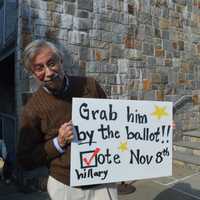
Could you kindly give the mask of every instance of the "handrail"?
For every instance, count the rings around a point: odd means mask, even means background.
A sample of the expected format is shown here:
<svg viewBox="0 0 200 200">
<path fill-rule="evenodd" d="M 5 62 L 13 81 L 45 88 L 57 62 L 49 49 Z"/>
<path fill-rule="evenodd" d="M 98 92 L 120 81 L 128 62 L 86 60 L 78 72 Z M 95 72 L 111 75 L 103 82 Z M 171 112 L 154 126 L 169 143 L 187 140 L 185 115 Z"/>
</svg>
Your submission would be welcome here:
<svg viewBox="0 0 200 200">
<path fill-rule="evenodd" d="M 173 111 L 174 113 L 186 104 L 186 103 L 191 102 L 192 102 L 192 95 L 185 95 L 183 96 L 176 101 L 173 105 Z"/>
</svg>

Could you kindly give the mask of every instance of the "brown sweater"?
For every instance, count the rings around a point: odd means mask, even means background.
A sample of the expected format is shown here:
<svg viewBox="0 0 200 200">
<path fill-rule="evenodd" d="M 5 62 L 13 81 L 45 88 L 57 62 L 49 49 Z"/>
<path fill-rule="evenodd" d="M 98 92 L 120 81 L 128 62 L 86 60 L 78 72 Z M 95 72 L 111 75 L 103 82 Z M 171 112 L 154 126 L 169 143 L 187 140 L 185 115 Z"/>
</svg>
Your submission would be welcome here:
<svg viewBox="0 0 200 200">
<path fill-rule="evenodd" d="M 42 87 L 36 92 L 32 96 L 24 108 L 21 119 L 21 123 L 20 134 L 17 152 L 17 159 L 20 166 L 27 170 L 36 168 L 45 165 L 49 167 L 50 171 L 50 175 L 59 181 L 65 184 L 69 185 L 70 175 L 70 145 L 66 147 L 64 154 L 60 154 L 56 149 L 53 144 L 53 140 L 58 134 L 58 130 L 61 125 L 65 122 L 71 120 L 72 102 L 72 97 L 99 98 L 107 98 L 104 92 L 94 79 L 90 78 L 80 77 L 75 77 L 69 76 L 69 89 L 66 95 L 62 97 L 54 96 L 46 92 Z"/>
</svg>

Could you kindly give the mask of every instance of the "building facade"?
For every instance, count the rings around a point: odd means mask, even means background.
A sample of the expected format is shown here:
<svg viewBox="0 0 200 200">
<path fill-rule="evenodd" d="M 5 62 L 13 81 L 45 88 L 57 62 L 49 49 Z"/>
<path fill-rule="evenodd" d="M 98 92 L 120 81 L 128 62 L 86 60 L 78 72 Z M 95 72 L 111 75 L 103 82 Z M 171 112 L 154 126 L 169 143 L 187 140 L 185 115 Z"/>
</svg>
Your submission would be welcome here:
<svg viewBox="0 0 200 200">
<path fill-rule="evenodd" d="M 2 27 L 9 32 L 3 32 L 0 38 L 0 51 L 1 65 L 12 65 L 10 71 L 5 73 L 14 77 L 8 79 L 14 82 L 11 90 L 8 85 L 6 91 L 10 91 L 9 97 L 6 97 L 7 93 L 5 93 L 3 99 L 5 105 L 0 112 L 6 113 L 10 113 L 10 109 L 16 114 L 17 119 L 25 102 L 31 93 L 36 90 L 37 86 L 32 77 L 23 69 L 22 54 L 24 47 L 31 41 L 39 38 L 43 38 L 56 43 L 65 53 L 65 69 L 68 73 L 73 75 L 77 74 L 81 75 L 94 77 L 102 86 L 110 98 L 118 99 L 147 100 L 164 100 L 173 102 L 176 110 L 174 117 L 177 124 L 177 129 L 181 131 L 195 129 L 199 129 L 200 115 L 199 106 L 200 98 L 200 1 L 198 0 L 48 0 L 0 0 L 0 15 L 3 16 L 4 22 L 1 21 Z M 7 33 L 12 32 L 10 24 L 5 19 L 10 16 L 9 3 L 14 5 L 15 13 L 11 20 L 15 28 L 14 33 L 11 38 L 14 43 L 11 53 L 5 53 L 6 49 L 10 50 L 8 46 Z M 11 100 L 14 108 L 6 108 Z M 1 74 L 2 85 L 6 82 Z M 4 85 L 1 90 L 5 89 Z"/>
</svg>

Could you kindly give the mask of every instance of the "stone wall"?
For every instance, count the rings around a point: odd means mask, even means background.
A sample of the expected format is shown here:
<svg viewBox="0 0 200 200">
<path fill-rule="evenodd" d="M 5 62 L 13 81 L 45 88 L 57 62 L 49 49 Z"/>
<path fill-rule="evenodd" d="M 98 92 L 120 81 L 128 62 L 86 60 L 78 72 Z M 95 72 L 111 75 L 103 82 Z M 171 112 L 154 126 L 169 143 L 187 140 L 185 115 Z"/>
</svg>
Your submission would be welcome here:
<svg viewBox="0 0 200 200">
<path fill-rule="evenodd" d="M 32 40 L 38 38 L 46 38 L 56 43 L 66 54 L 66 69 L 68 73 L 85 75 L 95 77 L 103 87 L 110 98 L 133 99 L 158 100 L 169 100 L 174 102 L 182 96 L 187 94 L 195 96 L 195 103 L 199 103 L 200 89 L 200 67 L 199 63 L 200 47 L 200 4 L 199 0 L 55 0 L 51 1 L 41 0 L 21 0 L 19 8 L 21 9 L 19 19 L 19 55 L 26 44 Z M 21 91 L 30 90 L 34 90 L 34 86 L 29 85 L 27 81 L 28 76 L 21 69 Z"/>
</svg>

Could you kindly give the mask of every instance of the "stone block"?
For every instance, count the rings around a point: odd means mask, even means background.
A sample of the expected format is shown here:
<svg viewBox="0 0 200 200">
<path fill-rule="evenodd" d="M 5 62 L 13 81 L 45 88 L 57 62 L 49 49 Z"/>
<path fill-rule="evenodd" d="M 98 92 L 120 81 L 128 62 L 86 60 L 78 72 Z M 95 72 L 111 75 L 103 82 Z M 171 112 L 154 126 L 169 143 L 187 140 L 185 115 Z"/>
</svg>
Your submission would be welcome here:
<svg viewBox="0 0 200 200">
<path fill-rule="evenodd" d="M 129 64 L 129 60 L 127 59 L 118 59 L 118 64 L 117 62 L 118 69 L 118 73 L 127 73 L 128 72 Z"/>
<path fill-rule="evenodd" d="M 144 40 L 146 36 L 145 33 L 145 26 L 143 25 L 139 25 L 139 27 L 137 27 L 137 33 L 136 38 L 139 40 Z"/>
<path fill-rule="evenodd" d="M 159 25 L 160 29 L 168 29 L 169 27 L 169 20 L 164 18 L 161 18 L 159 22 Z"/>
<path fill-rule="evenodd" d="M 163 44 L 163 49 L 166 49 L 164 50 L 169 52 L 173 50 L 171 42 L 168 40 L 164 39 L 162 40 Z"/>
<path fill-rule="evenodd" d="M 187 1 L 188 0 L 173 0 L 171 1 L 177 4 L 179 4 L 185 6 Z"/>
<path fill-rule="evenodd" d="M 81 18 L 88 18 L 89 16 L 89 12 L 82 10 L 78 10 L 77 16 Z"/>
<path fill-rule="evenodd" d="M 112 74 L 105 75 L 107 76 L 107 82 L 105 82 L 109 85 L 117 84 L 116 83 L 116 76 Z"/>
<path fill-rule="evenodd" d="M 66 3 L 65 1 L 64 8 L 64 13 L 71 15 L 75 15 L 75 11 L 76 7 L 75 4 L 71 3 Z"/>
<path fill-rule="evenodd" d="M 163 57 L 156 57 L 156 66 L 160 66 L 158 67 L 164 66 L 164 61 Z"/>
<path fill-rule="evenodd" d="M 123 53 L 122 45 L 118 45 L 112 44 L 110 47 L 110 55 L 111 57 L 115 57 L 120 58 L 124 56 Z"/>
<path fill-rule="evenodd" d="M 89 73 L 95 73 L 97 70 L 97 63 L 93 61 L 88 61 L 90 62 L 87 62 L 86 72 Z"/>
<path fill-rule="evenodd" d="M 118 33 L 123 34 L 127 33 L 127 27 L 124 25 L 116 23 L 112 23 L 112 32 L 114 33 Z"/>
<path fill-rule="evenodd" d="M 102 30 L 110 32 L 112 31 L 112 23 L 110 22 L 103 22 L 95 18 L 92 23 L 92 28 L 98 30 Z"/>
<path fill-rule="evenodd" d="M 120 86 L 118 85 L 111 85 L 111 94 L 113 95 L 120 94 Z"/>
<path fill-rule="evenodd" d="M 138 19 L 141 24 L 150 25 L 151 27 L 152 23 L 152 17 L 150 13 L 148 12 L 139 12 L 139 16 L 137 17 L 140 19 Z"/>
<path fill-rule="evenodd" d="M 64 36 L 66 40 L 65 34 L 67 34 L 66 32 L 58 28 L 54 27 L 50 27 L 48 26 L 45 33 L 45 37 L 47 37 L 47 38 L 52 40 L 59 39 L 64 40 Z"/>
<path fill-rule="evenodd" d="M 95 57 L 96 61 L 99 61 L 108 60 L 108 54 L 109 56 L 108 51 L 109 50 L 105 51 L 107 50 L 102 50 L 98 49 L 100 50 L 95 50 Z"/>
<path fill-rule="evenodd" d="M 167 30 L 163 30 L 162 33 L 162 38 L 166 40 L 169 40 L 169 31 Z"/>
<path fill-rule="evenodd" d="M 91 12 L 93 11 L 93 0 L 83 0 L 85 1 L 81 0 L 77 0 L 78 9 L 83 10 L 87 10 Z"/>
<path fill-rule="evenodd" d="M 112 42 L 116 44 L 121 44 L 123 41 L 123 34 L 120 34 L 112 33 Z"/>
<path fill-rule="evenodd" d="M 89 54 L 90 56 L 89 52 L 89 48 L 84 47 L 80 47 L 79 50 L 79 56 L 80 60 L 87 61 L 89 58 Z"/>
<path fill-rule="evenodd" d="M 54 1 L 48 1 L 47 4 L 47 10 L 52 11 L 50 12 L 54 12 L 63 13 L 63 6 L 60 4 L 59 4 Z"/>
<path fill-rule="evenodd" d="M 90 40 L 90 47 L 93 48 L 98 48 L 109 49 L 110 47 L 110 43 L 107 42 L 103 42 L 99 40 Z"/>
<path fill-rule="evenodd" d="M 184 49 L 184 41 L 178 41 L 178 49 L 181 51 L 185 50 Z"/>
<path fill-rule="evenodd" d="M 125 47 L 126 48 L 137 49 L 141 49 L 142 45 L 141 41 L 140 40 L 136 40 L 134 36 L 135 35 L 126 35 L 123 39 L 123 40 Z"/>
<path fill-rule="evenodd" d="M 145 25 L 145 32 L 146 38 L 152 38 L 154 33 L 154 31 L 153 27 L 149 25 Z"/>
<path fill-rule="evenodd" d="M 152 78 L 151 76 L 152 84 L 160 84 L 161 82 L 161 74 L 159 73 L 152 73 Z"/>
<path fill-rule="evenodd" d="M 172 59 L 165 59 L 165 65 L 168 66 L 172 66 Z"/>
<path fill-rule="evenodd" d="M 108 73 L 112 73 L 116 74 L 118 71 L 118 66 L 115 64 L 110 64 L 106 63 L 104 64 L 103 65 L 103 71 L 101 72 Z"/>
<path fill-rule="evenodd" d="M 47 2 L 40 0 L 36 0 L 38 1 L 31 1 L 31 7 L 34 8 L 43 10 L 47 10 Z"/>
<path fill-rule="evenodd" d="M 199 105 L 200 101 L 200 95 L 193 95 L 192 98 L 193 105 Z"/>
<path fill-rule="evenodd" d="M 154 36 L 158 38 L 161 38 L 161 33 L 160 29 L 155 28 L 154 31 Z"/>
<path fill-rule="evenodd" d="M 128 4 L 128 13 L 132 15 L 134 15 L 135 11 L 134 13 L 135 9 L 134 5 L 130 4 Z"/>
<path fill-rule="evenodd" d="M 163 7 L 161 16 L 164 18 L 169 18 L 169 7 L 165 6 L 167 7 Z"/>
<path fill-rule="evenodd" d="M 144 55 L 146 55 L 153 56 L 154 54 L 154 46 L 152 44 L 144 43 L 143 44 L 143 51 Z"/>
<path fill-rule="evenodd" d="M 134 48 L 133 43 L 134 43 L 134 39 L 133 36 L 128 36 L 130 35 L 126 36 L 125 35 L 124 40 L 125 48 Z"/>
<path fill-rule="evenodd" d="M 164 57 L 164 53 L 165 53 L 164 49 L 160 48 L 155 48 L 155 56 L 158 57 Z"/>
<path fill-rule="evenodd" d="M 66 14 L 62 14 L 61 17 L 61 21 L 60 26 L 61 28 L 72 29 L 73 23 L 73 19 L 71 15 Z"/>
<path fill-rule="evenodd" d="M 73 3 L 77 1 L 75 0 L 63 0 L 67 2 L 72 2 Z"/>
<path fill-rule="evenodd" d="M 76 17 L 73 17 L 73 29 L 76 30 L 85 31 L 89 31 L 90 28 L 91 30 L 91 22 L 90 20 Z"/>
<path fill-rule="evenodd" d="M 100 30 L 89 30 L 89 38 L 92 39 L 98 40 L 102 40 L 102 31 Z"/>
<path fill-rule="evenodd" d="M 147 66 L 155 66 L 156 62 L 156 59 L 153 57 L 152 56 L 148 56 L 147 59 Z"/>
<path fill-rule="evenodd" d="M 146 100 L 155 100 L 155 91 L 151 90 L 152 91 L 145 91 L 143 94 L 143 98 Z"/>
<path fill-rule="evenodd" d="M 200 156 L 200 150 L 193 150 L 193 155 Z"/>
<path fill-rule="evenodd" d="M 112 42 L 112 32 L 110 32 L 102 31 L 102 41 L 108 42 Z"/>
<path fill-rule="evenodd" d="M 149 91 L 151 88 L 151 80 L 145 79 L 143 81 L 143 87 L 144 91 Z"/>
<path fill-rule="evenodd" d="M 185 72 L 189 72 L 192 68 L 191 64 L 187 63 L 182 63 L 181 66 L 180 66 L 182 71 Z"/>
<path fill-rule="evenodd" d="M 105 13 L 106 9 L 105 8 L 105 0 L 100 0 L 96 1 L 93 1 L 93 12 L 96 13 L 103 13 L 101 14 Z"/>
<path fill-rule="evenodd" d="M 54 0 L 54 2 L 58 4 L 62 4 L 63 2 L 63 0 Z"/>
<path fill-rule="evenodd" d="M 69 44 L 73 44 L 87 46 L 89 45 L 89 41 L 88 34 L 86 32 L 78 31 L 69 31 L 68 36 L 69 34 Z"/>
<path fill-rule="evenodd" d="M 144 56 L 142 52 L 142 51 L 134 49 L 125 49 L 124 56 L 125 54 L 125 58 L 127 58 L 131 60 L 137 61 L 144 60 Z"/>
<path fill-rule="evenodd" d="M 156 93 L 156 100 L 161 101 L 165 100 L 164 99 L 164 94 L 162 90 L 157 90 Z"/>
</svg>

